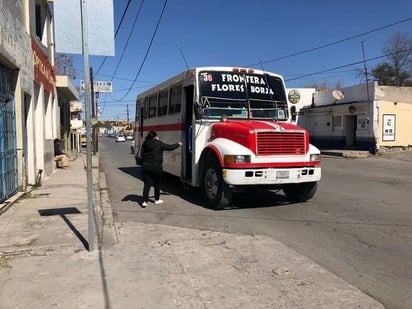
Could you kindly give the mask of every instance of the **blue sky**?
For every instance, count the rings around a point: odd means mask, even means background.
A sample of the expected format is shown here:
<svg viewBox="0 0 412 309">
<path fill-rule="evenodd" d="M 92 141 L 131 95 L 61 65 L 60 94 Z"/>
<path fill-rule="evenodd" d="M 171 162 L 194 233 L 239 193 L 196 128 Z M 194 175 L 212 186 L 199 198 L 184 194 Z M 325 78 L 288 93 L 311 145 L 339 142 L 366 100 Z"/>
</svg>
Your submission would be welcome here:
<svg viewBox="0 0 412 309">
<path fill-rule="evenodd" d="M 324 83 L 333 86 L 338 80 L 346 87 L 362 82 L 356 72 L 363 69 L 363 64 L 351 65 L 363 61 L 362 41 L 366 60 L 383 56 L 382 47 L 397 31 L 412 38 L 412 0 L 385 1 L 381 0 L 336 1 L 332 0 L 300 0 L 292 1 L 268 0 L 166 0 L 147 0 L 132 0 L 115 40 L 115 57 L 89 56 L 89 63 L 95 72 L 94 80 L 113 81 L 113 93 L 100 95 L 99 106 L 102 112 L 100 119 L 126 119 L 129 112 L 129 120 L 133 120 L 135 113 L 135 101 L 137 94 L 162 81 L 186 69 L 186 63 L 189 67 L 202 66 L 251 66 L 283 75 L 288 88 Z M 128 0 L 114 0 L 114 30 L 118 27 Z M 82 55 L 76 55 L 75 64 L 79 77 L 75 84 L 84 78 Z M 385 58 L 366 62 L 369 70 Z M 336 68 L 328 72 L 314 74 Z M 163 15 L 158 23 L 163 8 Z"/>
</svg>

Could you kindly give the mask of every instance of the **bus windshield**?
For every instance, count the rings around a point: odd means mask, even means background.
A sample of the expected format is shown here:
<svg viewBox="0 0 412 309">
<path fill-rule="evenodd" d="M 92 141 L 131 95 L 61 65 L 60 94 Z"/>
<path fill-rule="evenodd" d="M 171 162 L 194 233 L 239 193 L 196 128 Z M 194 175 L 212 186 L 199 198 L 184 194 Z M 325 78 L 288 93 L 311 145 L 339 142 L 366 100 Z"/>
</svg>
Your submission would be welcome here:
<svg viewBox="0 0 412 309">
<path fill-rule="evenodd" d="M 203 118 L 208 119 L 219 118 L 224 115 L 230 118 L 253 118 L 264 119 L 287 120 L 288 116 L 286 96 L 282 80 L 278 77 L 267 74 L 262 74 L 244 73 L 225 71 L 203 71 L 199 73 L 199 95 Z"/>
</svg>

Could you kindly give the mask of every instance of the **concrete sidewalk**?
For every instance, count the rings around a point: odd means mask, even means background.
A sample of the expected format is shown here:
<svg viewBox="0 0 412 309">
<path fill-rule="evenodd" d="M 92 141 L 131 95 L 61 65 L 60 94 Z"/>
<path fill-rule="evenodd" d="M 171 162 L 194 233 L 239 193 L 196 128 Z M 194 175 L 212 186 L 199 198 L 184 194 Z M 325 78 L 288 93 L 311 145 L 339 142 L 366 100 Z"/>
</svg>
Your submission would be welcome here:
<svg viewBox="0 0 412 309">
<path fill-rule="evenodd" d="M 366 158 L 371 156 L 371 154 L 369 151 L 357 150 L 344 150 L 326 149 L 322 149 L 320 150 L 322 155 L 331 156 L 335 156 L 347 158 Z"/>
<path fill-rule="evenodd" d="M 88 245 L 87 183 L 84 154 L 71 161 L 71 170 L 58 170 L 30 193 L 22 196 L 14 202 L 12 206 L 0 216 L 0 309 L 15 308 L 384 308 L 378 302 L 308 259 L 273 239 L 265 236 L 237 235 L 149 224 L 123 223 L 115 225 L 112 218 L 110 202 L 107 194 L 104 175 L 98 171 L 98 158 L 93 158 L 93 193 L 96 212 L 95 249 L 89 253 Z"/>
</svg>

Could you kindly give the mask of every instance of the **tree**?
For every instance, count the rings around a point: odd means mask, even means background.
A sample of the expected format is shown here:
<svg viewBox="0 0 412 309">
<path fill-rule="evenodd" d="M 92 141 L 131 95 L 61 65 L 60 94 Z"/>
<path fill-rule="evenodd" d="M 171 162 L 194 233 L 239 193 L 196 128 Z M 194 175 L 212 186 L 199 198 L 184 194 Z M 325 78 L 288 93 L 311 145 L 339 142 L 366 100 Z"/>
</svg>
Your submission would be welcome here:
<svg viewBox="0 0 412 309">
<path fill-rule="evenodd" d="M 371 73 L 374 78 L 384 85 L 399 86 L 404 86 L 409 81 L 407 81 L 412 75 L 412 39 L 405 34 L 397 32 L 384 44 L 383 51 L 387 59 L 387 62 L 382 63 L 373 68 Z"/>
<path fill-rule="evenodd" d="M 335 89 L 341 89 L 343 86 L 343 82 L 340 80 L 336 80 L 334 85 L 329 84 L 327 81 L 319 82 L 315 82 L 305 85 L 305 88 L 314 88 L 319 92 L 323 92 Z"/>
<path fill-rule="evenodd" d="M 73 56 L 68 56 L 65 54 L 56 54 L 55 61 L 55 66 L 56 74 L 59 75 L 65 75 L 67 76 L 71 79 L 76 79 L 77 75 L 74 66 Z"/>
</svg>

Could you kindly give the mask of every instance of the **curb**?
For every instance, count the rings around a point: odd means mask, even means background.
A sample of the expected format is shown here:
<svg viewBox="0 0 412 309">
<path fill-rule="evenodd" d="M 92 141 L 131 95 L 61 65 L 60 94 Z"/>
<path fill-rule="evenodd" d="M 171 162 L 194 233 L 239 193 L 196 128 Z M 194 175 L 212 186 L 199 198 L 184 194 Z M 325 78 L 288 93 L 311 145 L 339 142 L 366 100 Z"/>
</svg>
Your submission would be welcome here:
<svg viewBox="0 0 412 309">
<path fill-rule="evenodd" d="M 116 227 L 115 226 L 113 216 L 112 209 L 107 188 L 105 173 L 99 171 L 99 176 L 98 191 L 96 195 L 100 195 L 97 199 L 96 207 L 96 211 L 101 216 L 97 216 L 97 220 L 99 218 L 101 219 L 97 225 L 99 228 L 98 236 L 99 242 L 100 247 L 107 248 L 119 243 L 119 239 Z"/>
<path fill-rule="evenodd" d="M 347 158 L 366 158 L 371 156 L 370 152 L 368 151 L 345 150 L 321 150 L 321 155 L 333 156 L 337 156 Z"/>
</svg>

